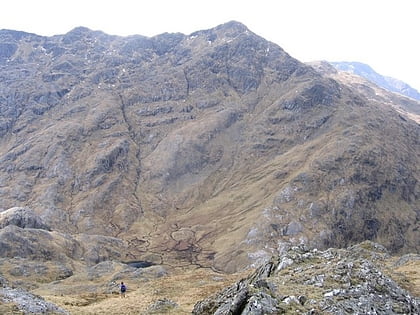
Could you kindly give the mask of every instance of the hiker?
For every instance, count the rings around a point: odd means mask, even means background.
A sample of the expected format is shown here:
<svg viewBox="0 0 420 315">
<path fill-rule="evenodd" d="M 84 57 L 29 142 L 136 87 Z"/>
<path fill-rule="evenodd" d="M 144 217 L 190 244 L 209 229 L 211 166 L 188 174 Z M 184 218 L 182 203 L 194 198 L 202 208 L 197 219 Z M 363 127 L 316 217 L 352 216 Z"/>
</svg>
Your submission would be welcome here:
<svg viewBox="0 0 420 315">
<path fill-rule="evenodd" d="M 123 281 L 122 283 L 121 281 L 120 290 L 121 294 L 121 298 L 125 298 L 126 296 L 125 297 L 126 290 L 126 286 Z"/>
</svg>

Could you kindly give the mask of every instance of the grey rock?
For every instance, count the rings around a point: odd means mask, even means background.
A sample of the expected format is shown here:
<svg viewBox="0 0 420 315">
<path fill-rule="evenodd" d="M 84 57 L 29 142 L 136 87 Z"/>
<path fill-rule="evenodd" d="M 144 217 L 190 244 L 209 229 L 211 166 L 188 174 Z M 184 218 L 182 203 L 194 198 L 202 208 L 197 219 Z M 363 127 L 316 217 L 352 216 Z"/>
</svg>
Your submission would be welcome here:
<svg viewBox="0 0 420 315">
<path fill-rule="evenodd" d="M 285 234 L 286 235 L 291 236 L 289 235 L 294 235 L 298 234 L 303 231 L 303 227 L 302 226 L 299 222 L 293 221 L 289 223 L 286 229 Z"/>
<path fill-rule="evenodd" d="M 0 288 L 0 297 L 2 301 L 8 303 L 12 302 L 16 304 L 21 311 L 25 314 L 51 314 L 49 313 L 58 314 L 71 314 L 64 309 L 59 307 L 52 303 L 47 301 L 41 297 L 30 293 L 24 290 L 20 289 L 13 289 L 8 287 Z"/>
<path fill-rule="evenodd" d="M 278 300 L 273 298 L 274 292 L 274 287 L 259 279 L 254 285 L 245 280 L 238 283 L 224 290 L 218 295 L 209 298 L 195 304 L 192 314 L 265 314 L 272 314 L 278 312 Z"/>
<path fill-rule="evenodd" d="M 4 278 L 1 274 L 0 277 L 0 284 L 3 288 L 4 287 L 8 286 L 8 282 L 6 278 Z"/>
<path fill-rule="evenodd" d="M 0 230 L 0 256 L 12 258 L 15 257 L 28 258 L 44 260 L 56 260 L 61 261 L 67 257 L 77 255 L 79 245 L 73 240 L 64 238 L 59 235 L 52 235 L 51 232 L 44 230 L 27 228 L 26 230 L 13 225 L 9 225 Z"/>
<path fill-rule="evenodd" d="M 309 314 L 316 314 L 316 309 L 326 314 L 368 314 L 372 312 L 380 314 L 418 314 L 420 310 L 420 299 L 413 296 L 399 286 L 390 278 L 381 272 L 380 268 L 385 256 L 378 256 L 376 251 L 383 252 L 383 247 L 378 244 L 371 243 L 356 245 L 343 250 L 331 249 L 324 251 L 309 251 L 302 247 L 291 247 L 279 257 L 275 257 L 268 263 L 263 265 L 248 277 L 204 300 L 195 304 L 192 314 L 274 314 L 288 312 L 305 312 Z M 300 290 L 307 286 L 306 295 L 288 294 L 288 289 Z M 277 286 L 268 283 L 281 283 L 285 281 L 289 282 L 280 292 Z M 318 295 L 310 296 L 312 291 L 323 292 L 322 297 Z M 355 251 L 363 252 L 360 256 L 355 255 Z M 284 260 L 288 263 L 279 268 Z"/>
<path fill-rule="evenodd" d="M 293 296 L 288 296 L 283 299 L 282 302 L 288 305 L 290 304 L 294 304 L 296 305 L 300 304 L 300 303 L 299 299 L 295 296 L 291 295 Z"/>
<path fill-rule="evenodd" d="M 28 208 L 22 207 L 16 207 L 0 212 L 0 228 L 3 228 L 9 225 L 13 225 L 17 226 L 21 228 L 28 228 L 39 229 L 50 230 L 49 226 L 45 224 L 39 216 L 35 214 L 33 210 Z"/>
<path fill-rule="evenodd" d="M 87 279 L 92 280 L 100 278 L 105 275 L 113 273 L 118 265 L 122 265 L 121 264 L 111 261 L 103 261 L 93 266 L 89 266 L 87 269 Z"/>
<path fill-rule="evenodd" d="M 123 240 L 117 238 L 98 235 L 89 235 L 81 234 L 74 236 L 45 230 L 29 228 L 24 229 L 13 225 L 8 225 L 0 230 L 0 256 L 11 258 L 17 257 L 26 258 L 37 260 L 57 261 L 64 262 L 70 259 L 82 260 L 89 265 L 94 265 L 106 260 L 121 260 L 121 257 L 125 255 L 126 246 Z"/>
<path fill-rule="evenodd" d="M 169 312 L 177 308 L 178 304 L 175 302 L 169 299 L 165 298 L 158 300 L 152 304 L 148 306 L 147 310 L 147 314 L 161 314 Z"/>
<path fill-rule="evenodd" d="M 278 300 L 274 298 L 269 294 L 265 292 L 259 292 L 259 293 L 251 296 L 246 304 L 244 308 L 240 313 L 241 314 L 254 315 L 275 314 L 279 312 L 278 304 Z"/>
<path fill-rule="evenodd" d="M 16 44 L 12 43 L 0 43 L 0 59 L 7 60 L 7 58 L 10 58 L 14 54 L 18 47 Z"/>
</svg>

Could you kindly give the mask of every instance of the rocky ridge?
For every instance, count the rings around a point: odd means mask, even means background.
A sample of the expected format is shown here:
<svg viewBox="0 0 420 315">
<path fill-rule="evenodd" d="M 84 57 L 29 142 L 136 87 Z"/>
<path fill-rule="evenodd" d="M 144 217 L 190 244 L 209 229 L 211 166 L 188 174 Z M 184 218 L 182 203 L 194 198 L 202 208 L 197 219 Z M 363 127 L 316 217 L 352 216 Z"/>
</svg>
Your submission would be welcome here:
<svg viewBox="0 0 420 315">
<path fill-rule="evenodd" d="M 370 242 L 366 242 L 346 249 L 330 249 L 323 251 L 305 249 L 302 245 L 288 248 L 279 256 L 259 268 L 252 274 L 233 285 L 206 299 L 197 303 L 193 310 L 193 314 L 281 314 L 288 313 L 321 314 L 418 314 L 420 310 L 420 299 L 403 289 L 386 274 L 390 270 L 384 270 L 383 263 L 389 255 L 383 246 Z"/>
<path fill-rule="evenodd" d="M 381 75 L 374 70 L 368 65 L 358 62 L 330 62 L 337 70 L 344 71 L 363 77 L 379 86 L 392 92 L 395 92 L 419 101 L 420 99 L 420 93 L 415 89 L 410 86 L 406 83 L 400 80 L 390 77 Z"/>
<path fill-rule="evenodd" d="M 379 102 L 395 109 L 401 114 L 402 119 L 410 119 L 415 121 L 420 125 L 420 106 L 419 102 L 415 100 L 416 98 L 403 93 L 406 97 L 402 97 L 401 93 L 397 94 L 390 88 L 373 80 L 368 76 L 362 74 L 356 71 L 347 71 L 341 68 L 336 68 L 328 62 L 322 61 L 316 61 L 307 63 L 325 75 L 343 83 L 362 94 L 368 99 L 373 102 Z"/>
</svg>

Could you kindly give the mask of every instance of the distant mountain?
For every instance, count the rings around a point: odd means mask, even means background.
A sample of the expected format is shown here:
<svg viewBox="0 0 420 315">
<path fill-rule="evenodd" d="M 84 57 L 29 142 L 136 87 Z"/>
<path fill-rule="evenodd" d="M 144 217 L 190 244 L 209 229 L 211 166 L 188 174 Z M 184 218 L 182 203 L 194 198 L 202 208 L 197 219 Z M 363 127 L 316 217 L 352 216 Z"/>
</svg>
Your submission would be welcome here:
<svg viewBox="0 0 420 315">
<path fill-rule="evenodd" d="M 393 92 L 399 93 L 406 96 L 413 98 L 420 101 L 420 93 L 415 89 L 406 83 L 402 81 L 388 76 L 384 76 L 378 73 L 374 70 L 368 65 L 363 63 L 357 62 L 329 62 L 336 67 L 338 70 L 350 72 L 357 75 L 361 76 L 373 82 L 379 86 Z"/>
<path fill-rule="evenodd" d="M 307 63 L 307 64 L 313 67 L 323 75 L 338 81 L 352 89 L 354 91 L 356 91 L 372 102 L 379 102 L 393 108 L 400 113 L 402 117 L 410 119 L 420 124 L 420 102 L 412 98 L 404 96 L 402 94 L 393 92 L 379 86 L 372 81 L 367 79 L 364 77 L 347 71 L 337 70 L 331 63 L 324 61 L 315 61 Z"/>
</svg>

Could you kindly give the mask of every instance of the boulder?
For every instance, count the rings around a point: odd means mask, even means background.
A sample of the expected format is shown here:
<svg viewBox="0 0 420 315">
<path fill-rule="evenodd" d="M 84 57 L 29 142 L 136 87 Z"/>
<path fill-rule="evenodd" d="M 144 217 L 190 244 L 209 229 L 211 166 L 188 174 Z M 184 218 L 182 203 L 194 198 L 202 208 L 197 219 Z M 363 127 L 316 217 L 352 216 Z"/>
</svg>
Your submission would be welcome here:
<svg viewBox="0 0 420 315">
<path fill-rule="evenodd" d="M 47 301 L 41 297 L 30 293 L 25 290 L 21 289 L 17 289 L 6 287 L 2 287 L 4 288 L 0 288 L 0 300 L 1 300 L 7 303 L 14 303 L 20 311 L 26 314 L 69 314 L 69 312 L 64 309 L 59 307 L 52 303 Z"/>
<path fill-rule="evenodd" d="M 17 226 L 21 228 L 30 228 L 37 229 L 50 230 L 50 227 L 43 222 L 43 221 L 32 209 L 24 207 L 14 207 L 0 213 L 0 228 L 3 228 L 9 225 L 13 225 Z"/>
</svg>

